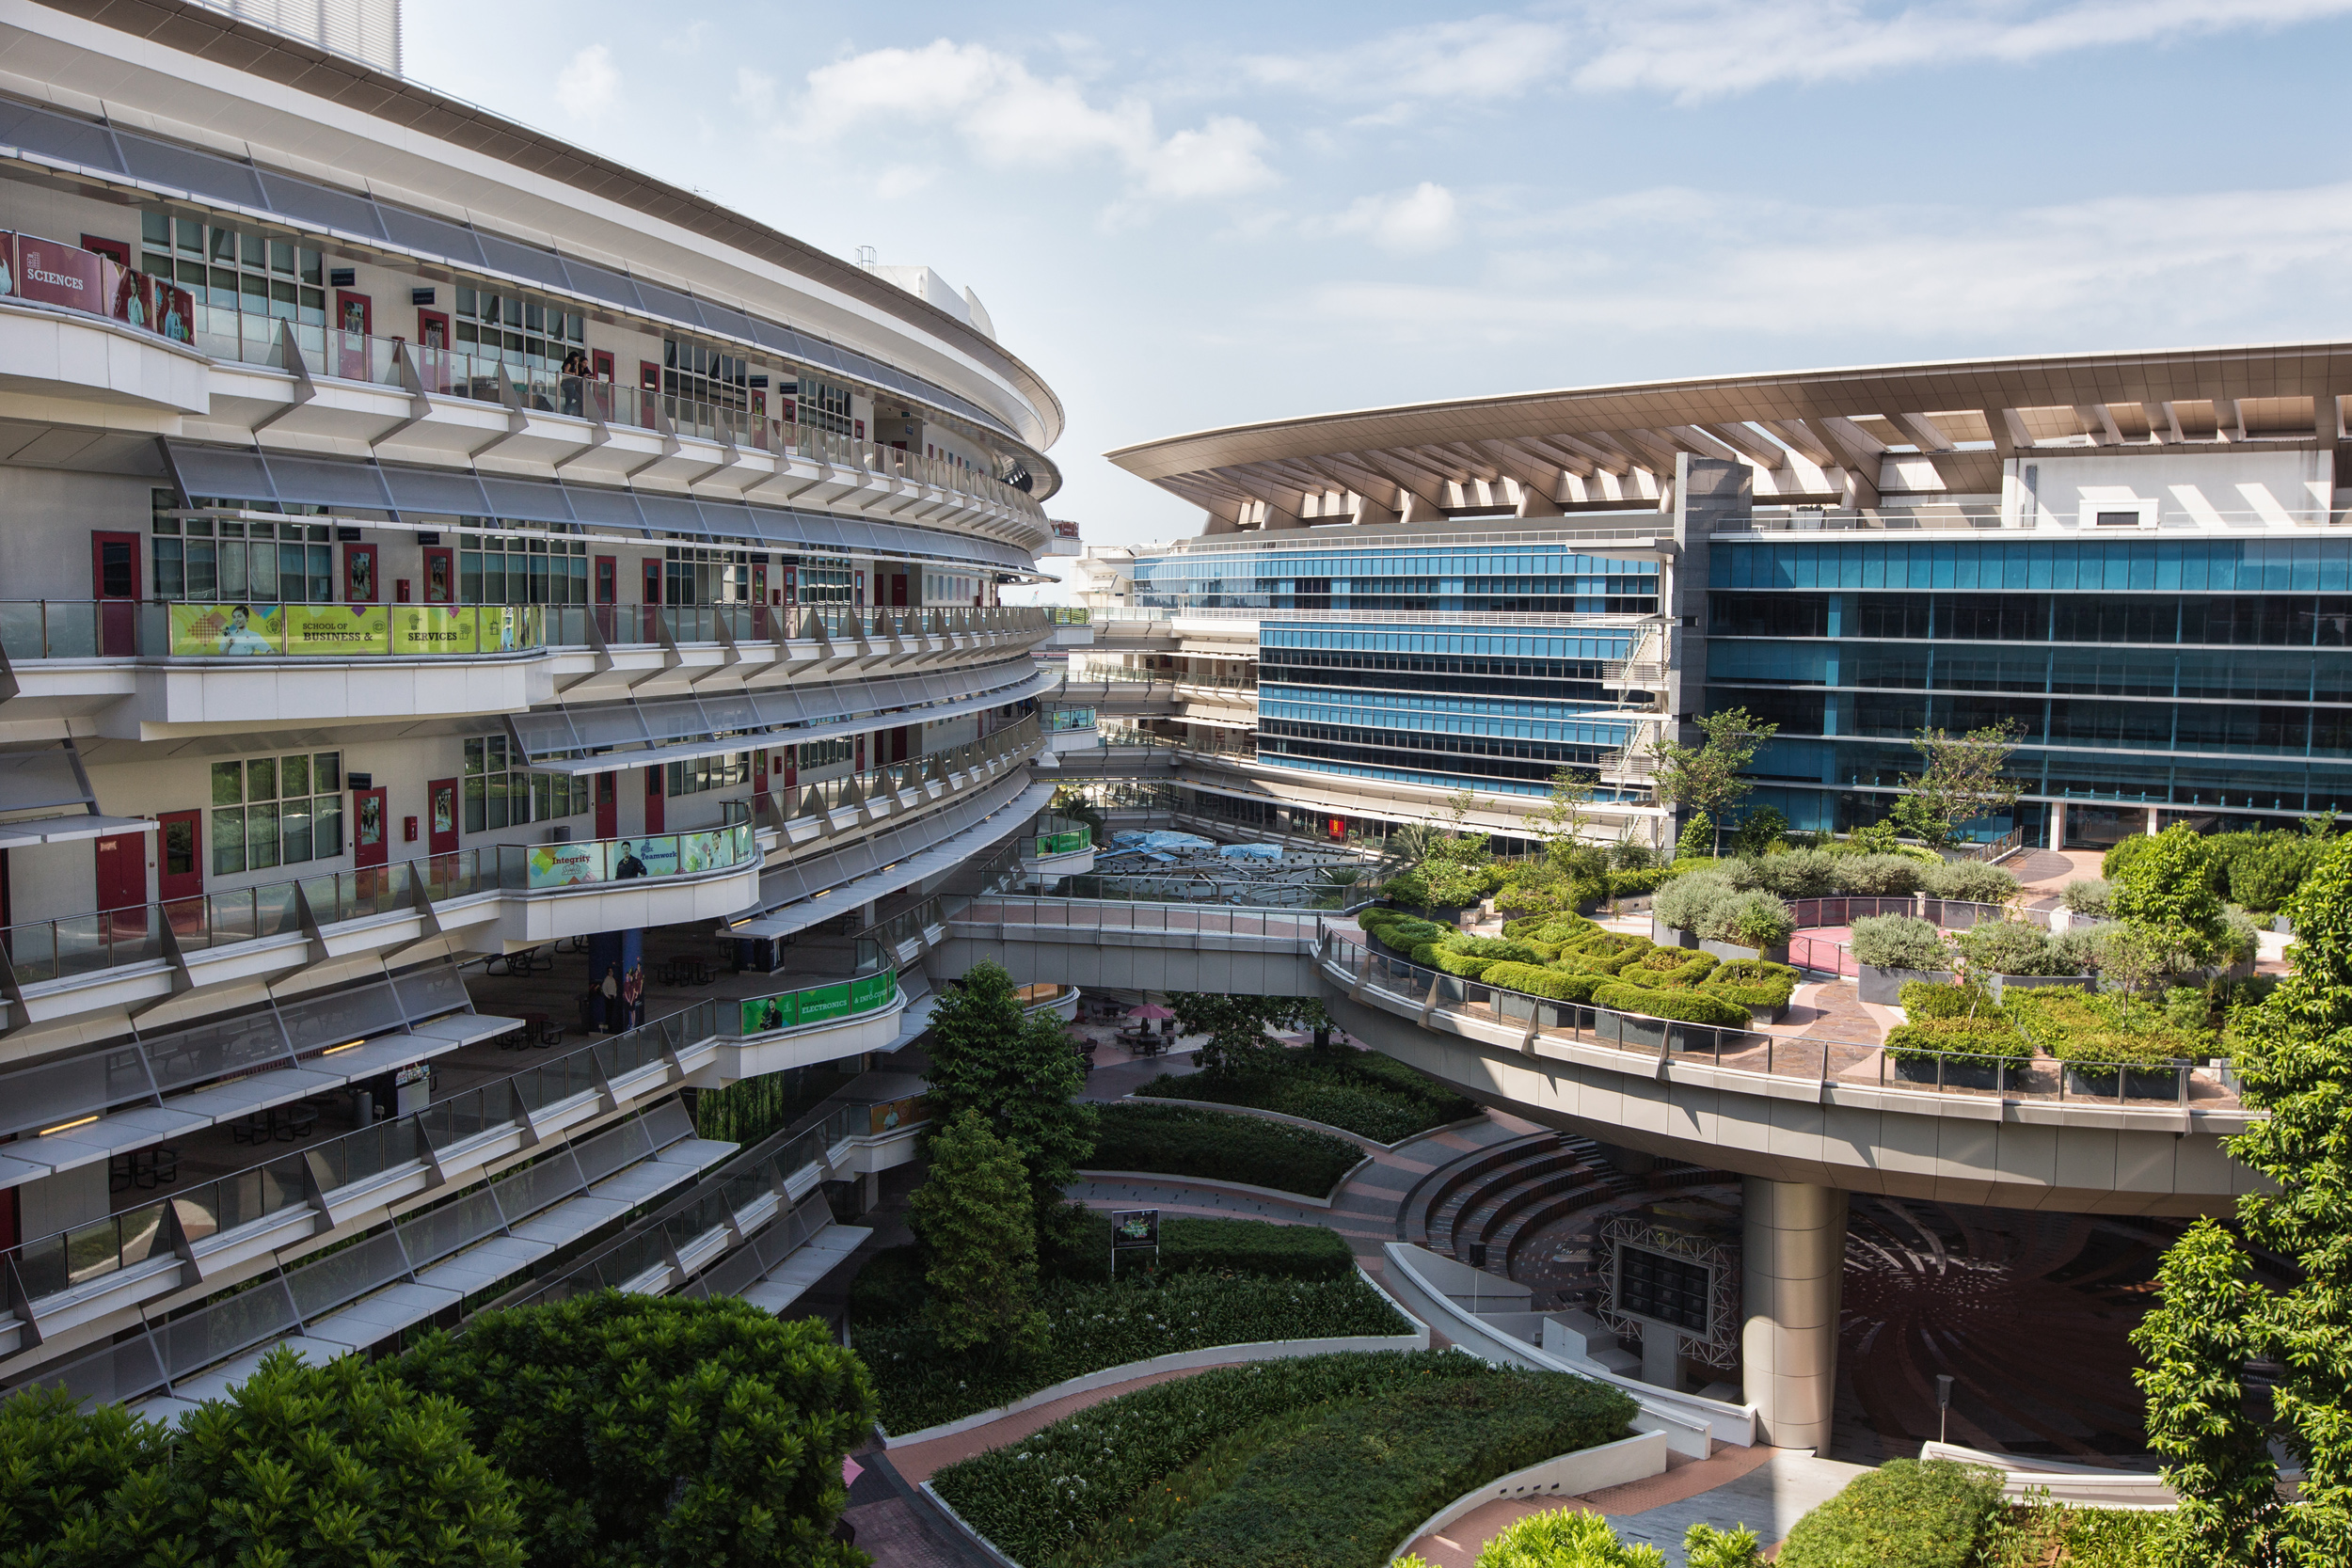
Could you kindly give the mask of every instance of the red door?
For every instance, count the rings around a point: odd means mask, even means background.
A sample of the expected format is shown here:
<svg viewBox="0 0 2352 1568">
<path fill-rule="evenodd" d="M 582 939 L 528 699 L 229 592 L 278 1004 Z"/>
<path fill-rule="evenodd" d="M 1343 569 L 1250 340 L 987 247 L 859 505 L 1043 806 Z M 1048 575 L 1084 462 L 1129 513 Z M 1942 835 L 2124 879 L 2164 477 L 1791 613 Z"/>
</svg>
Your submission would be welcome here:
<svg viewBox="0 0 2352 1568">
<path fill-rule="evenodd" d="M 595 795 L 595 837 L 600 840 L 618 838 L 617 811 L 617 773 L 607 772 L 596 775 Z"/>
<path fill-rule="evenodd" d="M 432 781 L 428 784 L 429 852 L 437 855 L 455 852 L 459 843 L 457 817 L 457 782 L 454 778 Z"/>
<path fill-rule="evenodd" d="M 428 392 L 448 394 L 453 391 L 450 379 L 452 367 L 448 351 L 452 341 L 447 313 L 419 309 L 416 358 L 423 386 Z"/>
<path fill-rule="evenodd" d="M 660 833 L 665 831 L 665 803 L 663 794 L 663 771 L 660 766 L 645 768 L 644 832 L 649 834 Z"/>
<path fill-rule="evenodd" d="M 98 603 L 98 653 L 103 657 L 136 657 L 137 602 L 141 595 L 140 536 L 134 532 L 92 531 L 93 597 Z"/>
<path fill-rule="evenodd" d="M 386 866 L 389 855 L 387 787 L 353 791 L 355 816 L 355 866 L 363 869 Z"/>
<path fill-rule="evenodd" d="M 103 924 L 116 939 L 145 932 L 148 892 L 146 834 L 123 833 L 95 840 L 96 888 Z"/>
<path fill-rule="evenodd" d="M 369 296 L 341 290 L 337 292 L 334 341 L 335 370 L 333 373 L 342 379 L 369 381 L 369 337 L 372 331 L 372 304 Z"/>
<path fill-rule="evenodd" d="M 346 603 L 372 604 L 377 601 L 377 546 L 370 544 L 352 544 L 344 546 L 345 592 Z"/>
<path fill-rule="evenodd" d="M 770 799 L 770 769 L 769 753 L 764 748 L 753 752 L 753 771 L 754 788 L 753 804 L 755 815 L 764 815 Z"/>
<path fill-rule="evenodd" d="M 453 554 L 451 548 L 444 546 L 423 546 L 422 553 L 424 571 L 424 602 L 428 604 L 450 604 L 454 602 L 453 583 L 454 572 Z"/>
<path fill-rule="evenodd" d="M 159 816 L 159 863 L 158 896 L 176 925 L 182 924 L 175 902 L 199 899 L 203 892 L 200 851 L 201 812 L 183 811 Z M 201 925 L 200 912 L 191 905 L 186 911 L 194 919 L 190 929 Z"/>
</svg>

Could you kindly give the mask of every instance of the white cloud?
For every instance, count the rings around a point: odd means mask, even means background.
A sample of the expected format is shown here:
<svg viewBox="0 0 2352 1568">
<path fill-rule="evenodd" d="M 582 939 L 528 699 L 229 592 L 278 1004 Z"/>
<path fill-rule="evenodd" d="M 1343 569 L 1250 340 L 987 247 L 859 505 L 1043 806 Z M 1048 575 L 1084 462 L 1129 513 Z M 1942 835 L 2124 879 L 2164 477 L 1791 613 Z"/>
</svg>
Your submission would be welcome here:
<svg viewBox="0 0 2352 1568">
<path fill-rule="evenodd" d="M 893 165 L 884 168 L 875 182 L 874 192 L 883 199 L 894 199 L 919 192 L 932 183 L 936 172 L 931 168 L 907 165 Z"/>
<path fill-rule="evenodd" d="M 1058 167 L 1108 156 L 1125 168 L 1138 193 L 1175 199 L 1231 196 L 1264 187 L 1278 179 L 1263 158 L 1267 139 L 1252 122 L 1229 117 L 1212 118 L 1200 128 L 1160 136 L 1149 103 L 1133 94 L 1098 105 L 1072 77 L 1040 78 L 1020 58 L 980 45 L 939 40 L 918 49 L 887 48 L 858 55 L 809 72 L 796 136 L 833 139 L 870 121 L 949 126 L 979 160 L 995 167 Z"/>
<path fill-rule="evenodd" d="M 558 101 L 571 119 L 586 121 L 598 120 L 618 103 L 622 80 L 606 44 L 594 44 L 578 51 L 559 74 L 556 85 Z"/>
<path fill-rule="evenodd" d="M 1568 29 L 1557 24 L 1490 15 L 1466 21 L 1420 25 L 1395 30 L 1358 44 L 1322 55 L 1252 57 L 1242 62 L 1248 74 L 1260 83 L 1339 98 L 1504 98 L 1516 96 L 1559 72 L 1569 40 Z"/>
<path fill-rule="evenodd" d="M 1399 254 L 1422 254 L 1449 247 L 1460 238 L 1460 204 L 1448 187 L 1425 181 L 1412 190 L 1393 195 L 1375 195 L 1359 198 L 1346 212 L 1327 222 L 1329 232 L 1363 235 L 1383 249 Z"/>
<path fill-rule="evenodd" d="M 2005 212 L 1952 208 L 1821 209 L 1667 189 L 1580 208 L 1556 219 L 1560 238 L 1497 255 L 1476 281 L 1440 285 L 1342 281 L 1311 292 L 1311 309 L 1334 320 L 1382 325 L 1393 338 L 1522 340 L 1531 329 L 1641 336 L 1706 331 L 1749 340 L 1859 337 L 1896 341 L 2052 341 L 2090 348 L 2086 333 L 2144 345 L 2236 330 L 2277 298 L 2296 317 L 2344 309 L 2352 294 L 2352 183 L 2296 190 L 2223 192 L 2154 198 L 2131 197 Z"/>
<path fill-rule="evenodd" d="M 2269 28 L 2352 12 L 2352 0 L 1574 0 L 1520 17 L 1495 16 L 1401 28 L 1327 54 L 1248 57 L 1243 70 L 1258 83 L 1340 100 L 1382 103 L 1368 123 L 1395 123 L 1414 102 L 1511 99 L 1553 84 L 1591 92 L 1647 89 L 1691 103 L 1776 84 L 1849 80 L 1905 68 L 1986 61 L 2019 63 L 2090 48 L 2178 40 L 2229 31 Z"/>
<path fill-rule="evenodd" d="M 2020 63 L 2083 49 L 2176 40 L 2228 31 L 2272 27 L 2352 12 L 2352 0 L 2077 0 L 2054 6 L 2026 0 L 1927 0 L 1894 9 L 1862 0 L 1655 0 L 1638 7 L 1581 6 L 1577 24 L 1575 86 L 1589 90 L 1648 88 L 1692 102 L 1782 82 L 1804 84 L 1846 80 L 1910 67 L 1987 61 Z"/>
</svg>

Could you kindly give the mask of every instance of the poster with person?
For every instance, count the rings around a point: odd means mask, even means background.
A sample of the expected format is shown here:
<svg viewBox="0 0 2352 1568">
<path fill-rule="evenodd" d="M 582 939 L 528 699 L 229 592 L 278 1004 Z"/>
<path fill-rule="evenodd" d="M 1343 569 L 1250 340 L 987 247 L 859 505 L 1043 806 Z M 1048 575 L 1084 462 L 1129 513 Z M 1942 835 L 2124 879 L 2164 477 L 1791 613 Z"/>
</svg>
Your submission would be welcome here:
<svg viewBox="0 0 2352 1568">
<path fill-rule="evenodd" d="M 740 1006 L 740 1033 L 749 1036 L 770 1033 L 795 1026 L 797 1022 L 794 994 L 787 994 L 744 1000 Z"/>
<path fill-rule="evenodd" d="M 282 608 L 276 606 L 220 605 L 175 603 L 168 605 L 169 652 L 178 657 L 232 657 L 275 655 L 283 651 Z"/>
</svg>

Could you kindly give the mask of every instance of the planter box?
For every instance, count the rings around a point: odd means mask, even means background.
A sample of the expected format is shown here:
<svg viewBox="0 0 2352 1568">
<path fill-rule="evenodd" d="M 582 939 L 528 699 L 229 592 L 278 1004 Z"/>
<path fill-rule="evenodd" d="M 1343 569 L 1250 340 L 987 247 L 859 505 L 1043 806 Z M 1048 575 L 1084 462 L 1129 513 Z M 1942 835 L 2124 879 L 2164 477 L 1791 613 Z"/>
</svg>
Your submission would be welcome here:
<svg viewBox="0 0 2352 1568">
<path fill-rule="evenodd" d="M 1788 1003 L 1775 1007 L 1763 1007 L 1750 1006 L 1748 1010 L 1752 1025 L 1758 1028 L 1785 1022 L 1789 1008 Z"/>
<path fill-rule="evenodd" d="M 1954 972 L 1897 969 L 1883 969 L 1866 963 L 1858 963 L 1858 990 L 1860 1000 L 1868 1005 L 1899 1006 L 1899 990 L 1904 983 L 1916 980 L 1938 984 L 1951 984 L 1955 977 Z"/>
<path fill-rule="evenodd" d="M 1750 948 L 1728 942 L 1701 940 L 1696 944 L 1699 950 L 1712 955 L 1724 961 L 1762 960 L 1786 965 L 1788 960 L 1788 944 L 1785 942 L 1764 949 Z"/>
<path fill-rule="evenodd" d="M 2098 987 L 2097 975 L 2085 974 L 2076 975 L 1992 975 L 1990 991 L 1996 1002 L 2002 998 L 2006 989 L 2030 990 L 2061 987 L 2094 991 Z"/>
<path fill-rule="evenodd" d="M 1664 925 L 1653 914 L 1651 918 L 1651 939 L 1658 946 L 1697 950 L 1701 945 L 1695 934 Z"/>
<path fill-rule="evenodd" d="M 2179 1092 L 2179 1072 L 2171 1067 L 2124 1067 L 2120 1069 L 2122 1098 L 2170 1101 L 2176 1100 Z M 2067 1094 L 2113 1100 L 2117 1097 L 2119 1070 L 2115 1069 L 2079 1069 L 2070 1064 L 2063 1068 Z"/>
<path fill-rule="evenodd" d="M 1899 1082 L 1933 1087 L 1940 1084 L 1947 1088 L 1992 1091 L 2000 1086 L 2001 1065 L 1994 1063 L 1977 1063 L 1947 1057 L 1941 1059 L 1894 1059 L 1894 1078 Z"/>
</svg>

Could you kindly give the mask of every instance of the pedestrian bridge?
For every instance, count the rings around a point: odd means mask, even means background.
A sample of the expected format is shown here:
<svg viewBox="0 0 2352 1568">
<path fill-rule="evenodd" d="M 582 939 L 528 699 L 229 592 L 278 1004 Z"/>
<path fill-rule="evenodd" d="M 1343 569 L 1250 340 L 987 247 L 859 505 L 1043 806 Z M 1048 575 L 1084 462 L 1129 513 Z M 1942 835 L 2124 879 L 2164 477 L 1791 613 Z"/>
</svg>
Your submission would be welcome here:
<svg viewBox="0 0 2352 1568">
<path fill-rule="evenodd" d="M 2223 1152 L 2220 1140 L 2246 1128 L 2249 1114 L 2202 1069 L 2139 1085 L 2120 1074 L 2105 1093 L 2086 1092 L 2059 1075 L 1994 1090 L 1908 1081 L 1882 1051 L 1781 1032 L 1716 1029 L 1525 997 L 1411 964 L 1373 948 L 1351 917 L 1333 911 L 991 896 L 955 916 L 929 967 L 950 977 L 987 958 L 1004 965 L 1018 982 L 1064 981 L 1083 988 L 1321 997 L 1347 1033 L 1486 1103 L 1609 1144 L 1762 1178 L 1907 1198 L 2065 1212 L 2187 1215 L 2226 1212 L 2255 1178 Z"/>
</svg>

